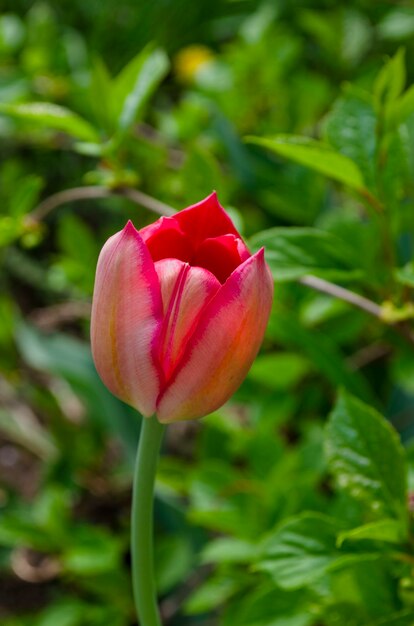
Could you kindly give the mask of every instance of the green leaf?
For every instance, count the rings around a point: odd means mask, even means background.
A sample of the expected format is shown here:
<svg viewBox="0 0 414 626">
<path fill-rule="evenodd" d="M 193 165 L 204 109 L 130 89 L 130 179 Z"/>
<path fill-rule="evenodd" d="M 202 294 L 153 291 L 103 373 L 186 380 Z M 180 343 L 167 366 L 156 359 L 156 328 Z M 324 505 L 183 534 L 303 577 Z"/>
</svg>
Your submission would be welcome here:
<svg viewBox="0 0 414 626">
<path fill-rule="evenodd" d="M 309 596 L 302 590 L 288 591 L 277 587 L 271 582 L 270 584 L 262 580 L 248 593 L 239 594 L 226 610 L 222 622 L 223 626 L 279 626 L 311 626 L 314 622 L 315 617 L 313 611 L 309 610 Z"/>
<path fill-rule="evenodd" d="M 372 104 L 354 94 L 350 93 L 336 101 L 325 122 L 325 132 L 326 140 L 339 152 L 353 161 L 359 169 L 368 188 L 375 191 L 376 187 L 376 156 L 377 144 L 376 137 L 377 119 Z"/>
<path fill-rule="evenodd" d="M 374 98 L 379 109 L 386 108 L 398 98 L 404 89 L 406 79 L 405 62 L 405 51 L 401 47 L 397 52 L 383 67 L 379 73 L 374 84 Z"/>
<path fill-rule="evenodd" d="M 230 537 L 221 537 L 210 542 L 203 551 L 201 555 L 201 563 L 249 563 L 254 559 L 257 549 L 255 545 L 247 541 Z"/>
<path fill-rule="evenodd" d="M 399 521 L 394 519 L 381 519 L 350 530 L 345 531 L 339 534 L 337 540 L 337 544 L 340 548 L 344 541 L 351 541 L 368 540 L 395 543 L 402 543 L 405 539 L 405 529 Z"/>
<path fill-rule="evenodd" d="M 389 114 L 388 123 L 391 128 L 395 127 L 405 122 L 409 116 L 414 113 L 414 85 L 412 85 L 402 96 L 395 101 L 390 109 Z"/>
<path fill-rule="evenodd" d="M 248 137 L 247 141 L 264 147 L 281 156 L 292 160 L 332 179 L 359 191 L 364 188 L 364 179 L 360 170 L 354 161 L 350 158 L 333 149 L 328 145 L 318 141 L 305 137 L 283 134 L 268 138 L 252 137 Z"/>
<path fill-rule="evenodd" d="M 156 577 L 157 587 L 159 594 L 163 595 L 187 578 L 190 573 L 193 563 L 194 557 L 189 536 L 181 535 L 168 535 L 157 540 L 155 549 Z"/>
<path fill-rule="evenodd" d="M 231 578 L 218 576 L 211 578 L 197 587 L 197 588 L 185 602 L 184 607 L 184 614 L 193 615 L 213 610 L 229 599 L 237 591 L 239 586 L 238 581 Z"/>
<path fill-rule="evenodd" d="M 99 135 L 96 129 L 88 122 L 77 114 L 62 106 L 43 102 L 33 102 L 21 104 L 0 104 L 0 113 L 35 124 L 42 127 L 64 132 L 78 139 L 86 141 L 95 142 L 99 142 Z"/>
<path fill-rule="evenodd" d="M 304 327 L 291 311 L 287 312 L 278 309 L 271 317 L 268 329 L 269 336 L 289 347 L 293 346 L 307 356 L 313 367 L 326 377 L 334 387 L 342 386 L 355 395 L 369 401 L 373 400 L 373 395 L 365 379 L 360 372 L 351 369 L 336 345 L 329 335 Z"/>
<path fill-rule="evenodd" d="M 400 268 L 395 269 L 394 274 L 395 279 L 401 284 L 406 285 L 409 287 L 414 287 L 414 264 L 411 262 Z"/>
<path fill-rule="evenodd" d="M 299 354 L 288 352 L 278 352 L 269 354 L 259 355 L 256 359 L 248 374 L 248 378 L 271 389 L 288 389 L 297 385 L 312 369 L 310 361 Z"/>
<path fill-rule="evenodd" d="M 124 132 L 132 125 L 142 112 L 145 105 L 157 87 L 166 75 L 169 68 L 169 63 L 166 54 L 160 49 L 153 50 L 149 45 L 133 59 L 122 71 L 115 80 L 112 93 L 112 98 L 114 113 L 119 131 Z"/>
<path fill-rule="evenodd" d="M 363 502 L 377 519 L 386 516 L 398 519 L 405 525 L 407 513 L 406 496 L 406 476 L 405 455 L 397 434 L 391 425 L 375 410 L 343 391 L 340 396 L 327 424 L 326 437 L 326 452 L 328 460 L 339 487 L 350 493 L 352 497 Z"/>
<path fill-rule="evenodd" d="M 107 572 L 110 573 L 115 571 L 120 567 L 121 555 L 121 545 L 119 540 L 102 529 L 91 527 L 93 526 L 83 526 L 73 529 L 72 535 L 72 545 L 66 546 L 61 557 L 61 562 L 65 572 L 77 576 L 96 576 Z"/>
<path fill-rule="evenodd" d="M 374 622 L 370 622 L 368 626 L 413 626 L 414 622 L 414 611 L 410 610 L 405 610 L 397 614 L 389 615 Z"/>
<path fill-rule="evenodd" d="M 112 108 L 111 94 L 113 83 L 105 64 L 100 58 L 95 58 L 92 64 L 91 80 L 89 92 L 91 106 L 96 120 L 101 127 L 111 133 L 114 131 L 114 118 Z"/>
<path fill-rule="evenodd" d="M 274 582 L 283 589 L 293 589 L 308 585 L 314 582 L 324 575 L 335 560 L 337 555 L 336 542 L 336 525 L 335 521 L 321 514 L 313 513 L 304 513 L 298 516 L 286 520 L 266 542 L 263 548 L 262 558 L 257 566 L 257 570 L 269 572 Z"/>
<path fill-rule="evenodd" d="M 251 240 L 251 245 L 256 250 L 263 246 L 266 250 L 266 258 L 276 282 L 287 281 L 295 281 L 307 274 L 314 274 L 331 280 L 344 278 L 353 279 L 359 277 L 360 271 L 354 264 L 352 253 L 342 240 L 329 232 L 310 228 L 290 227 L 276 227 L 258 233 Z"/>
<path fill-rule="evenodd" d="M 9 209 L 10 215 L 16 218 L 22 217 L 28 212 L 33 209 L 39 197 L 40 192 L 44 184 L 43 180 L 41 177 L 34 175 L 30 175 L 21 180 L 19 185 L 15 190 L 10 202 Z"/>
</svg>

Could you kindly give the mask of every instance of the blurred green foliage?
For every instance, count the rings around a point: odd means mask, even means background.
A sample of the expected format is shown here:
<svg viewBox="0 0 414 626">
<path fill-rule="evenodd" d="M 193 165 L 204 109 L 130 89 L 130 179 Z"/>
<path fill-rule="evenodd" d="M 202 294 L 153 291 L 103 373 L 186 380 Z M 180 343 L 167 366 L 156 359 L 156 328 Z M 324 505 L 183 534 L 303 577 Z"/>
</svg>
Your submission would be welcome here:
<svg viewBox="0 0 414 626">
<path fill-rule="evenodd" d="M 414 553 L 413 549 L 414 429 L 414 260 L 414 9 L 406 2 L 357 0 L 192 1 L 172 0 L 100 2 L 3 0 L 0 15 L 0 481 L 0 619 L 3 626 L 131 626 L 135 623 L 129 579 L 128 545 L 131 472 L 139 431 L 139 417 L 105 390 L 95 371 L 89 350 L 88 324 L 96 258 L 105 239 L 131 218 L 138 228 L 154 220 L 159 212 L 182 208 L 215 190 L 254 250 L 263 245 L 277 285 L 274 308 L 262 351 L 233 401 L 203 421 L 170 426 L 158 474 L 156 508 L 156 559 L 163 623 L 233 626 L 411 626 L 414 622 Z"/>
</svg>

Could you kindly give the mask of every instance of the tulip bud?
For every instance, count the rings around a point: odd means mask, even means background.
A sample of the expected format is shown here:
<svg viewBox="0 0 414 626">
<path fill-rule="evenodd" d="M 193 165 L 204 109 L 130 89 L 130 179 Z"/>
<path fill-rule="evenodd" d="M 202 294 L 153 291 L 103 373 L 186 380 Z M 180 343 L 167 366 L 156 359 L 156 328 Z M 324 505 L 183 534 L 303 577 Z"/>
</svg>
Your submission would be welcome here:
<svg viewBox="0 0 414 626">
<path fill-rule="evenodd" d="M 201 417 L 217 409 L 228 400 L 244 379 L 258 351 L 264 335 L 272 303 L 273 283 L 262 249 L 252 256 L 229 217 L 219 203 L 215 193 L 199 203 L 181 211 L 172 217 L 163 217 L 138 232 L 130 221 L 122 231 L 114 235 L 105 243 L 98 260 L 93 300 L 91 326 L 92 351 L 96 367 L 103 381 L 113 394 L 137 409 L 146 417 L 155 414 L 161 423 Z"/>
</svg>

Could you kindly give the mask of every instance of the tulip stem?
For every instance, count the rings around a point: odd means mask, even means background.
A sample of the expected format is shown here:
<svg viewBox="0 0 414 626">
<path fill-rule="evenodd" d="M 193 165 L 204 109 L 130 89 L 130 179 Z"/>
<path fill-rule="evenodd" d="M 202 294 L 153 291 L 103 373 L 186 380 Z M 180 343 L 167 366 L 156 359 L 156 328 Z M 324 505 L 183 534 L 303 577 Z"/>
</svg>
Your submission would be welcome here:
<svg viewBox="0 0 414 626">
<path fill-rule="evenodd" d="M 154 417 L 149 418 L 143 418 L 136 460 L 133 487 L 133 494 L 131 518 L 131 553 L 133 590 L 136 610 L 140 626 L 161 626 L 156 594 L 153 552 L 153 495 L 158 456 L 165 427 Z"/>
</svg>

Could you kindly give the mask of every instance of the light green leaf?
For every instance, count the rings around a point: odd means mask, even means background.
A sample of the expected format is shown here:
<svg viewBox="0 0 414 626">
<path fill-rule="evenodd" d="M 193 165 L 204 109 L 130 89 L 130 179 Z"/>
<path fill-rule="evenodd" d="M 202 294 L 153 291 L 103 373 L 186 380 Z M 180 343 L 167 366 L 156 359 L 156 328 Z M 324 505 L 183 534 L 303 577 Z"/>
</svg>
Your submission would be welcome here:
<svg viewBox="0 0 414 626">
<path fill-rule="evenodd" d="M 338 548 L 342 545 L 344 541 L 351 541 L 368 540 L 395 543 L 400 543 L 405 540 L 405 536 L 404 529 L 399 521 L 394 519 L 383 519 L 366 524 L 353 529 L 342 532 L 338 535 L 337 542 Z"/>
<path fill-rule="evenodd" d="M 0 113 L 35 124 L 39 126 L 67 133 L 71 136 L 86 141 L 95 142 L 99 142 L 99 135 L 96 129 L 88 122 L 77 114 L 62 106 L 43 102 L 33 102 L 21 104 L 0 104 Z"/>
<path fill-rule="evenodd" d="M 334 150 L 328 145 L 318 141 L 305 137 L 281 134 L 273 137 L 264 138 L 256 137 L 248 137 L 247 141 L 264 147 L 281 156 L 292 160 L 332 179 L 359 191 L 364 188 L 364 181 L 363 176 L 356 163 L 346 156 Z"/>
<path fill-rule="evenodd" d="M 193 615 L 213 610 L 229 599 L 232 595 L 238 591 L 239 586 L 238 581 L 231 578 L 218 576 L 210 578 L 205 582 L 197 587 L 197 588 L 186 601 L 184 605 L 184 612 L 189 615 Z"/>
<path fill-rule="evenodd" d="M 337 525 L 335 521 L 321 514 L 313 513 L 305 513 L 296 517 L 286 520 L 266 542 L 263 548 L 263 557 L 257 566 L 258 570 L 268 572 L 276 584 L 284 589 L 293 589 L 308 585 L 317 580 L 324 575 L 337 556 L 336 543 L 336 533 Z"/>
<path fill-rule="evenodd" d="M 391 128 L 395 127 L 405 122 L 408 117 L 414 113 L 414 85 L 412 85 L 399 99 L 395 101 L 390 109 L 388 123 Z"/>
<path fill-rule="evenodd" d="M 339 487 L 349 492 L 354 498 L 363 502 L 378 519 L 387 516 L 398 519 L 405 524 L 407 512 L 406 505 L 406 476 L 405 455 L 397 434 L 390 424 L 375 410 L 343 391 L 330 417 L 326 433 L 326 453 L 331 469 L 337 480 Z"/>
<path fill-rule="evenodd" d="M 252 561 L 256 555 L 257 547 L 253 544 L 247 541 L 230 537 L 221 537 L 211 541 L 202 552 L 201 557 L 202 563 L 248 563 Z"/>
<path fill-rule="evenodd" d="M 405 51 L 401 47 L 394 56 L 383 66 L 376 79 L 374 85 L 374 97 L 379 108 L 387 107 L 395 101 L 400 95 L 404 89 L 406 79 L 405 62 Z"/>
<path fill-rule="evenodd" d="M 354 265 L 353 254 L 342 240 L 329 232 L 311 228 L 289 227 L 276 227 L 256 234 L 251 240 L 251 245 L 256 250 L 263 246 L 266 250 L 266 258 L 276 282 L 296 280 L 307 274 L 314 274 L 331 280 L 352 279 L 359 277 L 362 272 Z"/>
<path fill-rule="evenodd" d="M 400 268 L 395 269 L 394 274 L 395 279 L 401 284 L 406 285 L 410 287 L 414 287 L 414 264 L 411 262 Z"/>
<path fill-rule="evenodd" d="M 257 357 L 247 377 L 256 382 L 264 385 L 271 389 L 286 389 L 294 387 L 312 369 L 311 362 L 299 354 L 291 352 L 277 352 L 279 353 L 264 354 Z"/>
<path fill-rule="evenodd" d="M 19 185 L 16 189 L 10 202 L 9 209 L 10 215 L 16 218 L 22 217 L 28 212 L 33 209 L 39 197 L 40 192 L 44 184 L 43 180 L 41 177 L 34 175 L 29 175 L 20 181 Z"/>
<path fill-rule="evenodd" d="M 140 115 L 146 103 L 165 76 L 169 68 L 169 63 L 166 54 L 160 49 L 153 49 L 147 46 L 143 51 L 138 54 L 122 71 L 115 80 L 112 95 L 113 108 L 118 128 L 121 132 L 126 131 Z"/>
</svg>

